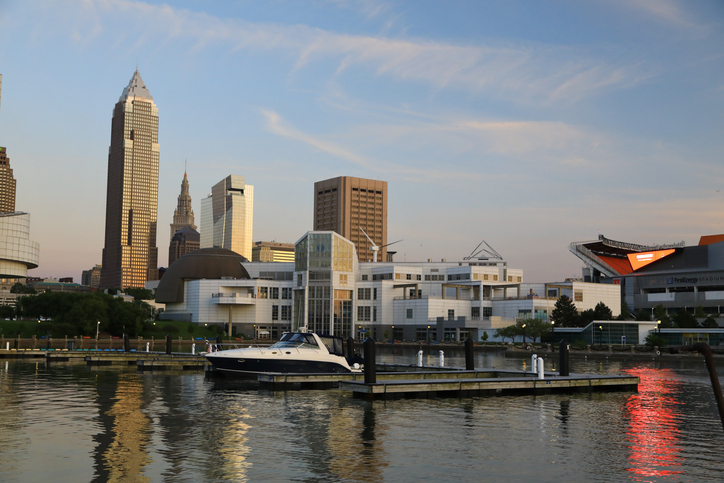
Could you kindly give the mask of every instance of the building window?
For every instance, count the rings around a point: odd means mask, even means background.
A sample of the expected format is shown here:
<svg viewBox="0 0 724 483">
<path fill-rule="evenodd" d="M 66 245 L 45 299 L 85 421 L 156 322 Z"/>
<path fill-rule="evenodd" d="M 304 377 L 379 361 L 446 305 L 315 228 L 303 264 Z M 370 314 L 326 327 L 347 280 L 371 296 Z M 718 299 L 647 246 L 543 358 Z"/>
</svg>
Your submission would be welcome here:
<svg viewBox="0 0 724 483">
<path fill-rule="evenodd" d="M 281 309 L 281 320 L 288 321 L 290 321 L 292 316 L 292 306 L 282 306 Z"/>
<path fill-rule="evenodd" d="M 258 298 L 263 299 L 269 298 L 268 297 L 268 287 L 258 287 Z"/>
<path fill-rule="evenodd" d="M 373 317 L 372 321 L 375 322 L 377 321 L 377 306 L 373 306 L 372 309 L 373 309 L 373 313 L 372 317 Z"/>
<path fill-rule="evenodd" d="M 574 292 L 574 301 L 577 302 L 583 302 L 583 292 L 579 291 L 575 291 L 577 292 Z"/>
<path fill-rule="evenodd" d="M 371 307 L 369 306 L 358 306 L 358 315 L 357 317 L 358 321 L 369 322 L 371 318 Z"/>
<path fill-rule="evenodd" d="M 406 279 L 408 280 L 412 280 L 412 274 L 406 274 Z"/>
<path fill-rule="evenodd" d="M 277 287 L 271 287 L 271 298 L 274 299 L 278 299 L 279 297 L 279 288 Z"/>
<path fill-rule="evenodd" d="M 493 281 L 498 281 L 498 275 L 493 275 Z"/>
<path fill-rule="evenodd" d="M 488 318 L 492 317 L 492 307 L 483 307 L 483 316 L 484 318 Z"/>
<path fill-rule="evenodd" d="M 273 305 L 272 308 L 272 320 L 279 320 L 279 306 L 277 305 Z"/>
<path fill-rule="evenodd" d="M 412 319 L 413 317 L 413 309 L 409 308 L 406 311 L 406 318 L 408 319 Z"/>
<path fill-rule="evenodd" d="M 487 274 L 483 274 L 483 280 L 489 280 L 489 275 Z"/>
<path fill-rule="evenodd" d="M 454 309 L 448 309 L 448 319 L 450 320 L 454 320 L 455 317 L 454 312 L 455 312 Z"/>
<path fill-rule="evenodd" d="M 292 298 L 292 290 L 291 288 L 283 287 L 282 290 L 282 299 L 286 299 L 291 300 Z"/>
<path fill-rule="evenodd" d="M 339 276 L 339 280 L 340 284 L 345 285 L 347 284 L 348 276 L 347 274 L 340 274 Z"/>
<path fill-rule="evenodd" d="M 368 280 L 368 276 L 367 274 L 363 274 L 361 279 L 362 281 L 366 281 Z"/>
<path fill-rule="evenodd" d="M 479 320 L 480 318 L 480 307 L 471 307 L 471 319 L 475 320 Z"/>
</svg>

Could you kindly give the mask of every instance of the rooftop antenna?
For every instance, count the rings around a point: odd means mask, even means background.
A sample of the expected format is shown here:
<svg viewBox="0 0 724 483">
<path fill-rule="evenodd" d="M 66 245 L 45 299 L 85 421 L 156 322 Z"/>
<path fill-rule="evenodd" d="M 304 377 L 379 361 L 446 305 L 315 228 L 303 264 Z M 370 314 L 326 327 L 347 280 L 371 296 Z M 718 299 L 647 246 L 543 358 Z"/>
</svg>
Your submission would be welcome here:
<svg viewBox="0 0 724 483">
<path fill-rule="evenodd" d="M 483 260 L 487 260 L 492 258 L 497 259 L 502 261 L 503 257 L 495 250 L 483 239 L 478 245 L 471 253 L 469 256 L 463 258 L 463 260 L 469 260 L 474 259 Z M 485 247 L 481 248 L 484 243 Z"/>
<path fill-rule="evenodd" d="M 372 239 L 368 236 L 361 226 L 359 228 L 369 241 L 372 246 L 368 248 L 373 251 L 373 262 L 377 262 L 378 254 L 380 249 L 388 246 L 402 241 L 402 239 L 380 246 L 376 245 Z"/>
</svg>

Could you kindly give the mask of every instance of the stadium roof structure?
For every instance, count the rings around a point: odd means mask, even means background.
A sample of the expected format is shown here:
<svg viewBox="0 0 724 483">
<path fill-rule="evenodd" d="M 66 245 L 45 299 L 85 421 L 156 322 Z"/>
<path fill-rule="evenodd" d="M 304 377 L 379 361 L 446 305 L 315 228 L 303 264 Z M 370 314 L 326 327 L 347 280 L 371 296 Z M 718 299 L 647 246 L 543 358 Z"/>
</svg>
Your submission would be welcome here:
<svg viewBox="0 0 724 483">
<path fill-rule="evenodd" d="M 574 242 L 569 245 L 569 250 L 584 262 L 587 266 L 596 270 L 606 277 L 618 277 L 632 273 L 638 269 L 671 253 L 676 249 L 684 246 L 684 242 L 668 245 L 642 245 L 611 240 L 599 234 L 598 240 L 578 242 Z"/>
</svg>

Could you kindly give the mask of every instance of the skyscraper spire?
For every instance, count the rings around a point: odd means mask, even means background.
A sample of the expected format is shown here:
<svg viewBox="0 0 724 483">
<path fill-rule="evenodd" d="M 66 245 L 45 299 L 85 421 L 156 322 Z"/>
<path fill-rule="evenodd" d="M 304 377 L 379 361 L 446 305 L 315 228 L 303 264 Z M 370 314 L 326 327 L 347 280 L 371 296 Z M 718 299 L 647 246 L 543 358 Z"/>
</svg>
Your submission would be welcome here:
<svg viewBox="0 0 724 483">
<path fill-rule="evenodd" d="M 170 226 L 171 230 L 170 237 L 172 239 L 175 233 L 182 228 L 188 225 L 196 231 L 197 227 L 194 223 L 194 215 L 192 207 L 191 198 L 189 194 L 189 184 L 186 171 L 185 170 L 181 186 L 181 191 L 178 197 L 177 207 L 175 211 L 174 210 L 173 222 Z"/>
</svg>

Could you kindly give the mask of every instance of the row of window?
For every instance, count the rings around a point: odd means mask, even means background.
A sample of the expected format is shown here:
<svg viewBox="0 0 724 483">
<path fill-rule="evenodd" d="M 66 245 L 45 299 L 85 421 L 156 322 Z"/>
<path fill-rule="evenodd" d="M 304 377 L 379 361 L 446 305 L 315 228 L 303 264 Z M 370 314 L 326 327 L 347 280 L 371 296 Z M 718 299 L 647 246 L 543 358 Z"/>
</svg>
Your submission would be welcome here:
<svg viewBox="0 0 724 483">
<path fill-rule="evenodd" d="M 264 299 L 270 298 L 271 299 L 279 299 L 280 292 L 279 287 L 258 287 L 258 291 L 257 298 Z M 292 287 L 282 287 L 281 294 L 281 299 L 292 300 Z"/>
</svg>

